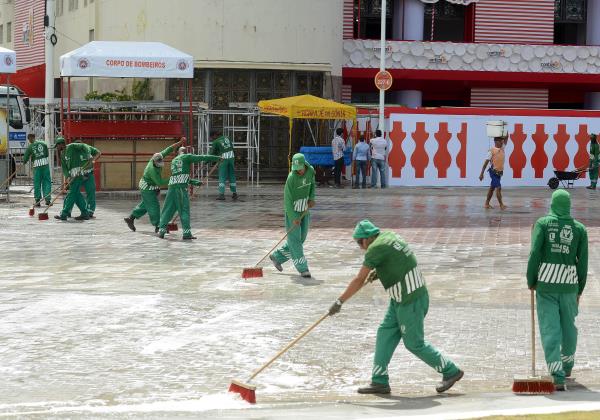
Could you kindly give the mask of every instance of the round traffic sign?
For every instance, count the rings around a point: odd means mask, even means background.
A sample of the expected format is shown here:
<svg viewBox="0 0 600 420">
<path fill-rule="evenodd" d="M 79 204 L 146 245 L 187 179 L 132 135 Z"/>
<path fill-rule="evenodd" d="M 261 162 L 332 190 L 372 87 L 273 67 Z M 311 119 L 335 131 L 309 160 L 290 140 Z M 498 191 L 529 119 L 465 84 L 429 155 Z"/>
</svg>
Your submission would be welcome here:
<svg viewBox="0 0 600 420">
<path fill-rule="evenodd" d="M 385 71 L 379 71 L 376 75 L 374 80 L 375 82 L 376 87 L 380 90 L 387 90 L 392 86 L 393 80 L 392 76 L 389 72 L 384 70 Z"/>
</svg>

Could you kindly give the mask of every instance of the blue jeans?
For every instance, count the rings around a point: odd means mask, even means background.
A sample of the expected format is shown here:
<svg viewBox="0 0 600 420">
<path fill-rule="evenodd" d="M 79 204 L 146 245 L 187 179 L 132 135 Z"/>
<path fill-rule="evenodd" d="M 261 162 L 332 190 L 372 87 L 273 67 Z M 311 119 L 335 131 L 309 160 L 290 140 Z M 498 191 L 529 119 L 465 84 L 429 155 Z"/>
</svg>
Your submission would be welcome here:
<svg viewBox="0 0 600 420">
<path fill-rule="evenodd" d="M 377 183 L 377 170 L 379 171 L 381 182 L 381 188 L 385 188 L 386 186 L 385 166 L 386 162 L 382 159 L 371 159 L 371 187 L 376 187 Z"/>
<path fill-rule="evenodd" d="M 359 177 L 361 174 L 362 182 L 362 188 L 366 188 L 366 171 L 367 161 L 365 160 L 355 160 L 356 166 L 355 182 L 354 183 L 355 187 L 359 187 Z"/>
</svg>

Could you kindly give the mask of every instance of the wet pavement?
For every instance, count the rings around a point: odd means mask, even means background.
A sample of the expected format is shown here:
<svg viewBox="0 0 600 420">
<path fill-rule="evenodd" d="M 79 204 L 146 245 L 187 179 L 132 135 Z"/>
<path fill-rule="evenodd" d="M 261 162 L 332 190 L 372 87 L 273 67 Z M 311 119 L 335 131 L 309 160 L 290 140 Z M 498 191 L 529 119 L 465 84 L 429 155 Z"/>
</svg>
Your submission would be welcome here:
<svg viewBox="0 0 600 420">
<path fill-rule="evenodd" d="M 198 241 L 181 241 L 181 227 L 164 241 L 156 237 L 147 217 L 137 222 L 138 232 L 130 232 L 123 220 L 134 206 L 133 194 L 103 193 L 100 197 L 95 219 L 88 222 L 51 220 L 59 209 L 51 209 L 48 222 L 28 217 L 29 196 L 14 194 L 11 203 L 0 202 L 0 228 L 3 266 L 0 283 L 0 416 L 38 418 L 244 418 L 284 418 L 289 416 L 345 418 L 426 415 L 471 412 L 500 407 L 552 407 L 556 405 L 599 402 L 600 322 L 600 193 L 579 188 L 572 190 L 573 215 L 589 227 L 590 257 L 588 284 L 581 302 L 578 324 L 580 335 L 571 391 L 555 396 L 522 400 L 509 394 L 514 375 L 529 375 L 530 357 L 529 296 L 524 279 L 532 223 L 548 209 L 551 190 L 538 188 L 509 188 L 503 191 L 508 210 L 483 210 L 484 188 L 398 188 L 369 190 L 319 188 L 305 251 L 313 279 L 302 279 L 288 262 L 281 274 L 267 264 L 262 278 L 242 280 L 242 268 L 254 265 L 283 235 L 282 186 L 241 188 L 242 202 L 216 202 L 214 191 L 202 192 L 192 203 L 192 229 Z M 385 311 L 388 298 L 380 285 L 369 285 L 343 306 L 341 314 L 326 320 L 295 347 L 256 378 L 258 405 L 251 407 L 226 391 L 233 378 L 244 379 L 326 311 L 361 265 L 362 253 L 350 237 L 355 223 L 366 216 L 381 227 L 398 231 L 413 247 L 430 291 L 430 309 L 426 321 L 426 338 L 456 362 L 467 374 L 446 396 L 437 396 L 434 387 L 440 376 L 399 345 L 389 369 L 393 396 L 388 398 L 356 395 L 355 389 L 369 381 L 376 329 Z M 546 372 L 538 338 L 537 371 Z"/>
</svg>

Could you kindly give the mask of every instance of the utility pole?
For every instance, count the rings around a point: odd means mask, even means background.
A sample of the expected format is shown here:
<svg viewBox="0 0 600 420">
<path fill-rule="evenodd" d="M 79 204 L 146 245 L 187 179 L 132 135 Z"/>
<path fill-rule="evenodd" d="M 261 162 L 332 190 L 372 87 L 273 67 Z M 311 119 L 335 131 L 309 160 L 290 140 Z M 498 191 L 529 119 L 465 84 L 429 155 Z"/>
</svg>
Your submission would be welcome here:
<svg viewBox="0 0 600 420">
<path fill-rule="evenodd" d="M 53 128 L 54 124 L 51 111 L 51 104 L 54 100 L 54 84 L 53 69 L 54 45 L 56 42 L 56 36 L 54 35 L 55 17 L 55 0 L 45 0 L 45 15 L 44 19 L 45 31 L 45 90 L 44 113 L 44 137 L 46 144 L 50 147 L 54 145 L 54 132 Z M 54 153 L 49 153 L 50 172 L 52 177 L 54 165 Z"/>
<path fill-rule="evenodd" d="M 385 58 L 386 50 L 385 46 L 386 42 L 386 0 L 381 0 L 381 24 L 380 47 L 380 73 L 383 73 L 385 70 Z M 380 88 L 379 101 L 379 119 L 378 130 L 379 128 L 385 137 L 384 117 L 385 95 L 385 90 Z"/>
</svg>

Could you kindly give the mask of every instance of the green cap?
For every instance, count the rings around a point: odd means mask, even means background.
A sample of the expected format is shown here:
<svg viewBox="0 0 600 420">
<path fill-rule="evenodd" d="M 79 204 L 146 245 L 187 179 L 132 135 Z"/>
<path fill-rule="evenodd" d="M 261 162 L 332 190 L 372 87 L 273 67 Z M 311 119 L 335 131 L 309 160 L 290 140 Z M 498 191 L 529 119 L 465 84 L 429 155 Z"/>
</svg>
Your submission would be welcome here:
<svg viewBox="0 0 600 420">
<path fill-rule="evenodd" d="M 359 239 L 368 238 L 376 235 L 380 233 L 380 229 L 376 226 L 369 220 L 365 219 L 357 223 L 353 235 L 353 239 Z"/>
<path fill-rule="evenodd" d="M 303 154 L 301 153 L 296 153 L 292 158 L 292 170 L 299 170 L 304 168 L 305 166 L 305 158 Z"/>
<path fill-rule="evenodd" d="M 56 146 L 60 144 L 65 144 L 65 141 L 63 137 L 57 137 L 55 140 L 54 145 Z"/>
</svg>

